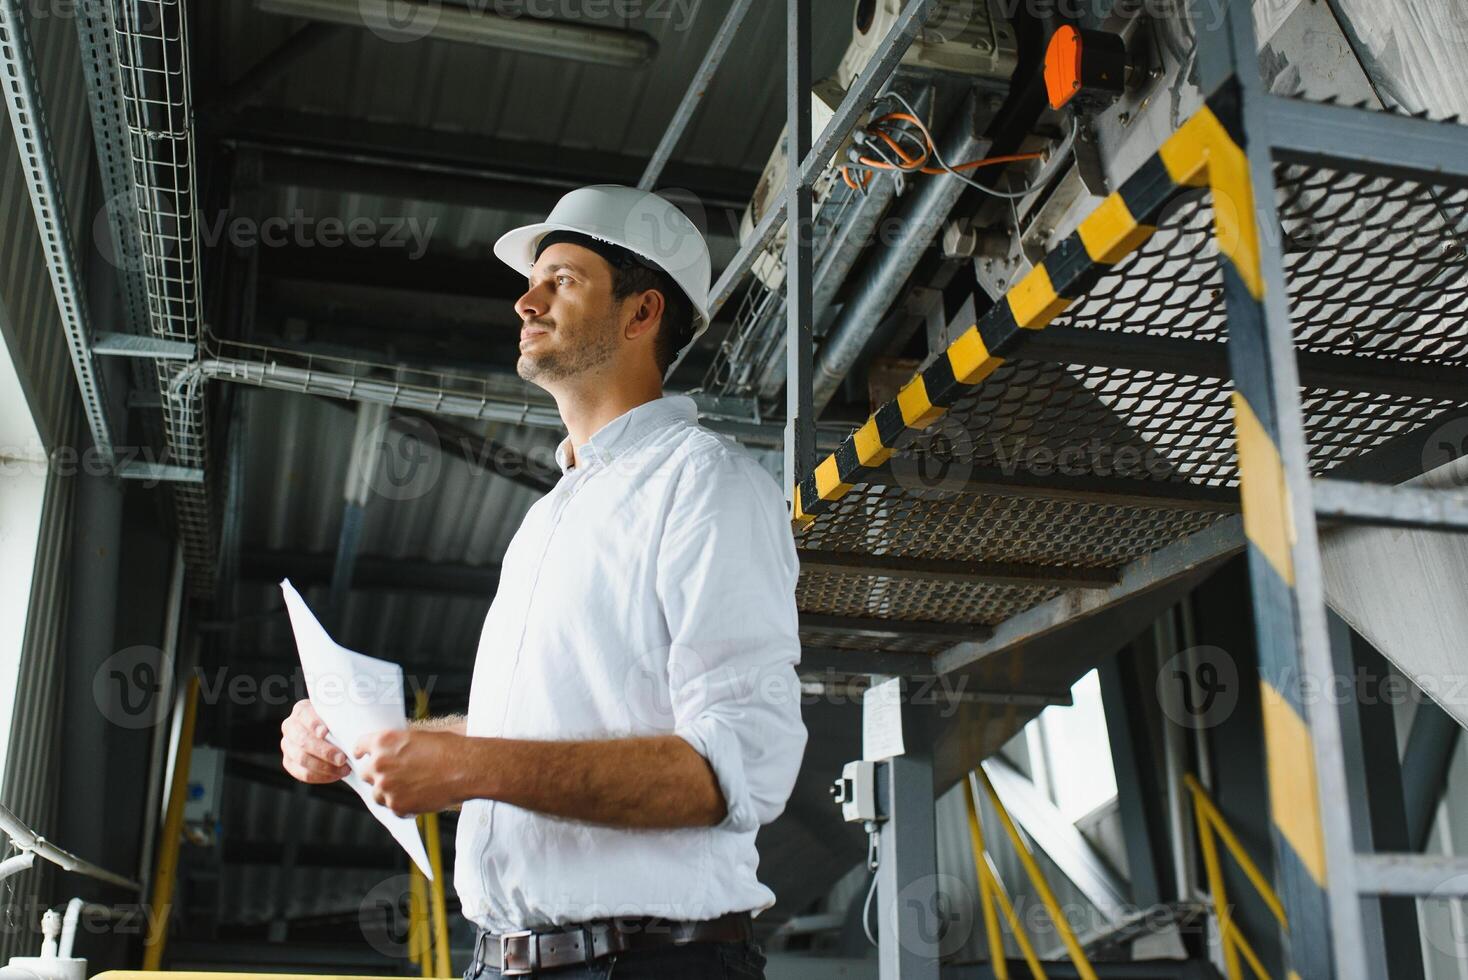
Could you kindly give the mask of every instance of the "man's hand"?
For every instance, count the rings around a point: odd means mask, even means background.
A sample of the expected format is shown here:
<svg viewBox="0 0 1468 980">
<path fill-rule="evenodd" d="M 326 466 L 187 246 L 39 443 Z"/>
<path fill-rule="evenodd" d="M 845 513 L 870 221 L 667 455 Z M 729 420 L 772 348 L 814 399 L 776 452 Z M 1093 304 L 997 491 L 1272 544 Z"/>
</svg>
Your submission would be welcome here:
<svg viewBox="0 0 1468 980">
<path fill-rule="evenodd" d="M 295 705 L 291 714 L 282 724 L 281 748 L 283 768 L 297 780 L 313 784 L 335 782 L 351 772 L 344 754 L 325 739 L 328 730 L 308 700 L 300 700 Z"/>
<path fill-rule="evenodd" d="M 378 732 L 364 737 L 354 746 L 352 756 L 357 759 L 367 758 L 360 771 L 364 780 L 372 786 L 374 800 L 400 816 L 447 810 L 464 801 L 456 785 L 463 771 L 466 737 L 450 731 L 410 728 Z"/>
</svg>

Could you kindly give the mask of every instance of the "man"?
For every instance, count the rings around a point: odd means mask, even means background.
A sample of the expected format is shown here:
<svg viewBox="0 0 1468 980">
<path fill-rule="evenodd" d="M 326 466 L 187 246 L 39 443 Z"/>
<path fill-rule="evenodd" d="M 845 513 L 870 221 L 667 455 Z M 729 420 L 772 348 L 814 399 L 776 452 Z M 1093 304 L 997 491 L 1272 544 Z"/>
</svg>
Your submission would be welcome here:
<svg viewBox="0 0 1468 980">
<path fill-rule="evenodd" d="M 697 424 L 693 399 L 660 392 L 680 353 L 707 325 L 708 247 L 695 225 L 667 200 L 632 188 L 598 184 L 565 194 L 545 222 L 513 230 L 496 241 L 495 254 L 530 278 L 515 307 L 522 321 L 518 374 L 554 395 L 568 434 L 555 453 L 562 475 L 554 489 L 532 506 L 507 550 L 476 658 L 467 715 L 371 735 L 353 748 L 378 801 L 403 815 L 461 807 L 454 879 L 465 913 L 480 929 L 467 980 L 517 974 L 563 977 L 763 977 L 764 959 L 752 938 L 750 917 L 775 899 L 756 877 L 755 831 L 783 811 L 807 741 L 799 710 L 795 551 L 781 489 L 749 454 Z M 282 725 L 283 766 L 306 783 L 336 780 L 349 770 L 305 700 Z"/>
</svg>

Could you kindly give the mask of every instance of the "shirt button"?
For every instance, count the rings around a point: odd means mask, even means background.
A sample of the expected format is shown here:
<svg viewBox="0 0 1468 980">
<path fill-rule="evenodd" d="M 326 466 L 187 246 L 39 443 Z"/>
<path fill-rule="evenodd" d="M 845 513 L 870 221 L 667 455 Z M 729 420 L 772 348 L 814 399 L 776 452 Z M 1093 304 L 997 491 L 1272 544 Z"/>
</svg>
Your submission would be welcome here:
<svg viewBox="0 0 1468 980">
<path fill-rule="evenodd" d="M 487 826 L 488 822 L 487 815 L 481 814 L 478 820 L 480 827 Z"/>
</svg>

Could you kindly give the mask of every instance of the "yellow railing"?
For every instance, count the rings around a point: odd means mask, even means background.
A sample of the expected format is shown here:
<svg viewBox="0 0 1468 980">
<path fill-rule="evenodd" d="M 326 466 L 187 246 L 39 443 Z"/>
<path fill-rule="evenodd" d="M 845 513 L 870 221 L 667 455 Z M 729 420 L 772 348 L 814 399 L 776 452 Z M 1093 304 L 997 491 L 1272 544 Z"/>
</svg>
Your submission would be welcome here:
<svg viewBox="0 0 1468 980">
<path fill-rule="evenodd" d="M 423 833 L 434 879 L 429 883 L 415 864 L 410 862 L 411 885 L 410 892 L 409 949 L 410 959 L 419 965 L 423 977 L 449 977 L 451 973 L 442 855 L 438 813 L 428 813 L 417 816 L 418 829 Z M 422 719 L 428 716 L 427 691 L 417 690 L 415 697 L 415 717 Z"/>
<path fill-rule="evenodd" d="M 1254 950 L 1233 921 L 1232 908 L 1228 900 L 1217 843 L 1221 839 L 1256 891 L 1283 928 L 1289 927 L 1281 902 L 1263 874 L 1249 857 L 1242 844 L 1204 788 L 1191 774 L 1185 774 L 1185 783 L 1192 796 L 1195 815 L 1211 898 L 1218 923 L 1228 980 L 1242 980 L 1241 954 L 1258 980 L 1271 980 Z"/>
<path fill-rule="evenodd" d="M 288 980 L 288 975 L 267 974 L 170 972 L 160 970 L 167 938 L 169 916 L 175 880 L 200 681 L 196 675 L 189 680 L 179 744 L 154 877 L 151 907 L 154 911 L 144 947 L 143 971 L 110 971 L 97 976 L 112 979 L 152 978 L 164 974 L 176 980 L 241 980 L 258 976 L 272 980 Z M 423 834 L 434 877 L 430 883 L 411 861 L 408 950 L 411 961 L 420 967 L 422 977 L 451 977 L 451 966 L 439 821 L 437 812 L 417 816 L 418 826 Z M 417 691 L 416 717 L 427 717 L 426 692 Z M 313 980 L 331 980 L 323 976 Z"/>
<path fill-rule="evenodd" d="M 166 943 L 175 885 L 195 727 L 200 683 L 199 676 L 195 673 L 189 678 L 184 697 L 184 706 L 164 822 L 160 834 L 153 878 L 150 905 L 149 929 L 145 938 L 143 964 L 145 970 L 156 971 L 161 964 Z"/>
<path fill-rule="evenodd" d="M 1096 980 L 1096 974 L 1034 857 L 1000 799 L 986 773 L 981 768 L 969 773 L 969 792 L 966 796 L 970 833 L 978 876 L 981 904 L 988 941 L 992 968 L 997 980 L 1009 980 L 1008 964 L 1005 957 L 1003 937 L 995 907 L 996 901 L 1008 923 L 1034 980 L 1046 980 L 1044 969 L 1000 879 L 985 844 L 978 808 L 980 786 L 987 796 L 1015 850 L 1033 887 L 1060 935 L 1073 965 L 1082 980 Z"/>
</svg>

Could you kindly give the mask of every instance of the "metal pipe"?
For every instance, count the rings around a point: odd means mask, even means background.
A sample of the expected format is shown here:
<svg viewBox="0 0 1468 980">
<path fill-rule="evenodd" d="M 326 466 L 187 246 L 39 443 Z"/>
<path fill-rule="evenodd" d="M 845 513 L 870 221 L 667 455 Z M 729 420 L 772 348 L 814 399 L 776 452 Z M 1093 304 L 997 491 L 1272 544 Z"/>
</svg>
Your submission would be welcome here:
<svg viewBox="0 0 1468 980">
<path fill-rule="evenodd" d="M 861 291 L 848 302 L 820 350 L 813 376 L 813 402 L 817 414 L 828 403 L 859 357 L 871 335 L 896 300 L 903 287 L 968 185 L 950 173 L 927 176 L 917 190 L 903 202 L 894 218 L 901 231 L 901 240 L 874 253 L 873 267 L 865 277 Z M 987 144 L 975 127 L 978 110 L 977 94 L 971 93 L 942 144 L 942 158 L 957 164 L 981 154 Z"/>
<path fill-rule="evenodd" d="M 74 943 L 80 915 L 85 904 L 80 897 L 73 897 L 68 903 L 64 914 L 58 954 L 59 958 L 72 958 Z"/>
<path fill-rule="evenodd" d="M 35 855 L 33 851 L 26 851 L 20 854 L 7 859 L 0 863 L 0 881 L 20 872 L 28 869 L 33 866 Z"/>
<path fill-rule="evenodd" d="M 55 845 L 38 835 L 5 806 L 0 803 L 0 830 L 18 848 L 52 862 L 65 870 L 85 875 L 94 879 L 132 890 L 139 890 L 139 883 L 108 871 Z M 8 860 L 0 869 L 10 866 Z"/>
<path fill-rule="evenodd" d="M 735 0 L 710 45 L 671 121 L 637 185 L 641 190 L 653 190 L 668 160 L 691 120 L 753 0 Z"/>
</svg>

